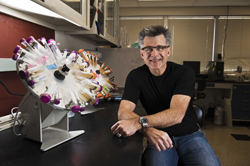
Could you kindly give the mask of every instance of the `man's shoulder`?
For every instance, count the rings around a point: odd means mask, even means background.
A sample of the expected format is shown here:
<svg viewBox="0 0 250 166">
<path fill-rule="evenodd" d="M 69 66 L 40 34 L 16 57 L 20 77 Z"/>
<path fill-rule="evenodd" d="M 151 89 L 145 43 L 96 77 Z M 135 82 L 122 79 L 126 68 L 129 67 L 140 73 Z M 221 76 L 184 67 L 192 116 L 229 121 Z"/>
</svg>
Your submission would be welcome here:
<svg viewBox="0 0 250 166">
<path fill-rule="evenodd" d="M 135 75 L 136 74 L 137 75 L 138 74 L 142 74 L 147 71 L 147 69 L 146 65 L 144 65 L 139 67 L 138 67 L 132 70 L 131 70 L 130 74 Z"/>
</svg>

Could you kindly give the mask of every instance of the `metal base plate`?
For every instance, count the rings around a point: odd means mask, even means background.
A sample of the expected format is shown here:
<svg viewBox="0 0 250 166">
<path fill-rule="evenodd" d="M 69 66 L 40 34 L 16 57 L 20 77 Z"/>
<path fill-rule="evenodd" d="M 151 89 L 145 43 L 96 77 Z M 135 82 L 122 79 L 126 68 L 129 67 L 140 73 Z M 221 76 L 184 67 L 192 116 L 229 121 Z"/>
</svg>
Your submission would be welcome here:
<svg viewBox="0 0 250 166">
<path fill-rule="evenodd" d="M 63 143 L 80 135 L 84 133 L 85 132 L 84 130 L 70 131 L 66 131 L 51 127 L 47 127 L 49 128 L 43 129 L 42 134 L 42 138 L 43 140 L 41 148 L 42 151 L 46 151 L 54 147 Z"/>
</svg>

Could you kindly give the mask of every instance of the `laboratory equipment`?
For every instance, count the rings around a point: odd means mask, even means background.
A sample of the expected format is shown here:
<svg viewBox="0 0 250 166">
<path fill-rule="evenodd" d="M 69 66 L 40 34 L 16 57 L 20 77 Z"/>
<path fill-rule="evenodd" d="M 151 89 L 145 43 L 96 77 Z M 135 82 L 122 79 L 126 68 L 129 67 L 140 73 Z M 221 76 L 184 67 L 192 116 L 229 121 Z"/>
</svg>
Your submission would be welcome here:
<svg viewBox="0 0 250 166">
<path fill-rule="evenodd" d="M 103 74 L 99 71 L 100 67 L 97 56 L 92 55 L 81 48 L 79 52 L 65 50 L 61 52 L 57 45 L 55 39 L 50 39 L 47 43 L 46 38 L 36 39 L 31 35 L 27 40 L 21 39 L 22 47 L 18 45 L 14 50 L 13 60 L 16 60 L 16 66 L 18 75 L 21 81 L 28 90 L 28 92 L 19 104 L 19 110 L 22 114 L 25 120 L 25 124 L 22 130 L 21 135 L 26 138 L 37 141 L 42 143 L 41 148 L 42 151 L 46 151 L 52 148 L 78 136 L 84 133 L 85 130 L 69 131 L 69 116 L 73 117 L 72 114 L 87 111 L 89 105 L 95 106 L 99 103 L 100 93 L 102 93 L 106 96 L 108 96 L 114 91 L 115 87 L 114 79 L 109 79 L 109 74 L 111 74 L 112 70 L 103 66 Z"/>
</svg>

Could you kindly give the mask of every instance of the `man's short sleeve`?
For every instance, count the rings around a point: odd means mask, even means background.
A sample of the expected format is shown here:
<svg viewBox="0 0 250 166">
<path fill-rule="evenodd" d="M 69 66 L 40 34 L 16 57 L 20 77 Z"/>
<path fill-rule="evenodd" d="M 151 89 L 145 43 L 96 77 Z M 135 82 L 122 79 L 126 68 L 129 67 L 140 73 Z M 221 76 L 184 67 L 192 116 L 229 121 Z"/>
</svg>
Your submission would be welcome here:
<svg viewBox="0 0 250 166">
<path fill-rule="evenodd" d="M 137 104 L 138 98 L 139 100 L 140 92 L 138 76 L 136 73 L 138 73 L 134 70 L 132 71 L 128 74 L 128 75 L 126 79 L 125 87 L 122 99 L 125 100 L 131 101 L 132 102 L 136 104 Z"/>
<path fill-rule="evenodd" d="M 178 72 L 176 75 L 176 80 L 174 92 L 174 96 L 176 94 L 180 94 L 187 95 L 191 97 L 193 97 L 194 88 L 195 84 L 195 76 L 194 72 L 190 67 L 184 66 Z"/>
</svg>

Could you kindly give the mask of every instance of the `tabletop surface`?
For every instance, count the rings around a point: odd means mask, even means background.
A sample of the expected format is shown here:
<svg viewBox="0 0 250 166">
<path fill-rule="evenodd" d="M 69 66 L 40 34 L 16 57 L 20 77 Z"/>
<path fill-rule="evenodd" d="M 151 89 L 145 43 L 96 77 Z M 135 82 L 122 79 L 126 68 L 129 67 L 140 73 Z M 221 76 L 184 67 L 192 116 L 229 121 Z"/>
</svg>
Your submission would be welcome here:
<svg viewBox="0 0 250 166">
<path fill-rule="evenodd" d="M 21 136 L 14 135 L 12 128 L 5 130 L 0 133 L 0 166 L 12 166 L 16 165 L 21 166 L 51 166 L 49 165 L 58 166 L 139 166 L 141 159 L 143 136 L 137 132 L 132 136 L 125 138 L 119 138 L 112 135 L 110 128 L 117 120 L 117 111 L 119 106 L 119 102 L 104 102 L 98 104 L 98 107 L 105 107 L 105 109 L 86 115 L 75 114 L 75 117 L 69 119 L 69 125 L 70 131 L 81 130 L 85 130 L 85 133 L 75 138 L 44 152 L 40 150 L 41 143 L 24 138 Z"/>
</svg>

